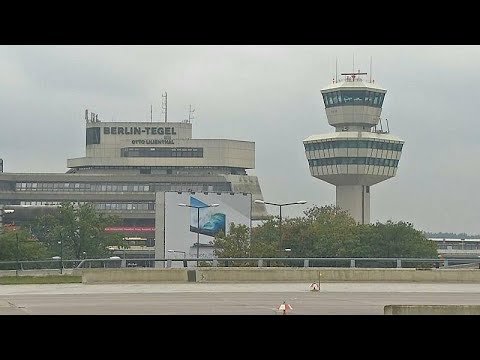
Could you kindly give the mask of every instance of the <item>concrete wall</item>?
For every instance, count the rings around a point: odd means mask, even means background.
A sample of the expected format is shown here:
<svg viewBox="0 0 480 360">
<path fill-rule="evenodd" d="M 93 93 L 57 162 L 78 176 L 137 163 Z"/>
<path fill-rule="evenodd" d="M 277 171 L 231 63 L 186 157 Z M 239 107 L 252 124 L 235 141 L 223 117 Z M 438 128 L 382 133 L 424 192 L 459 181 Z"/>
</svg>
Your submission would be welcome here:
<svg viewBox="0 0 480 360">
<path fill-rule="evenodd" d="M 384 307 L 384 314 L 387 315 L 480 315 L 480 305 L 388 305 Z"/>
<path fill-rule="evenodd" d="M 321 273 L 320 281 L 334 282 L 351 281 L 382 282 L 480 282 L 480 271 L 476 269 L 436 270 L 396 269 L 362 269 L 340 268 L 200 268 L 197 272 L 197 281 L 202 282 L 219 282 L 223 281 L 254 282 L 260 282 L 281 281 L 290 282 L 317 281 Z"/>
<path fill-rule="evenodd" d="M 82 277 L 82 283 L 86 284 L 99 283 L 130 283 L 167 282 L 188 282 L 188 269 L 154 269 L 150 268 L 140 269 L 136 269 L 85 269 L 74 273 L 74 275 L 81 273 Z"/>
<path fill-rule="evenodd" d="M 319 282 L 340 282 L 344 281 L 353 282 L 357 281 L 374 282 L 429 282 L 480 283 L 480 270 L 476 269 L 436 270 L 394 269 L 361 269 L 339 268 L 233 268 L 200 268 L 196 270 L 175 268 L 97 269 L 76 269 L 72 275 L 82 275 L 84 283 L 106 282 L 104 283 L 121 282 L 185 282 L 190 281 L 205 282 Z"/>
</svg>

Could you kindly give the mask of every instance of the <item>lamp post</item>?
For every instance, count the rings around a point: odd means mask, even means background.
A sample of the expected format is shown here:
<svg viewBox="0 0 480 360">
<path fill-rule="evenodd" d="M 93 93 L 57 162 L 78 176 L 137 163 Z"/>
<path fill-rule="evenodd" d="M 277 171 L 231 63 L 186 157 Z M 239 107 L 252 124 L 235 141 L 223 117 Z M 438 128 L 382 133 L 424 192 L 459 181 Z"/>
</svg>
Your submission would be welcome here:
<svg viewBox="0 0 480 360">
<path fill-rule="evenodd" d="M 63 241 L 58 241 L 58 244 L 60 244 L 60 274 L 63 274 Z"/>
<path fill-rule="evenodd" d="M 18 276 L 19 266 L 19 242 L 18 233 L 15 233 L 16 237 L 16 276 Z"/>
<path fill-rule="evenodd" d="M 204 208 L 215 207 L 219 206 L 219 204 L 214 204 L 201 206 L 187 205 L 189 204 L 180 203 L 178 206 L 194 208 L 197 209 L 197 250 L 196 248 L 197 255 L 197 268 L 199 265 L 199 240 L 200 230 L 199 215 L 200 209 Z"/>
<path fill-rule="evenodd" d="M 2 233 L 3 229 L 3 216 L 6 214 L 10 214 L 15 212 L 15 210 L 13 209 L 4 209 L 2 205 L 0 208 L 0 233 Z M 15 229 L 16 243 L 16 276 L 18 276 L 19 267 L 19 256 L 20 258 L 19 251 L 19 241 L 18 234 Z"/>
<path fill-rule="evenodd" d="M 279 238 L 280 236 L 279 244 L 279 249 L 283 249 L 282 228 L 282 207 L 292 205 L 302 204 L 306 204 L 308 202 L 303 200 L 289 203 L 276 203 L 268 202 L 261 200 L 256 200 L 253 202 L 260 204 L 265 204 L 277 206 L 279 207 Z"/>
</svg>

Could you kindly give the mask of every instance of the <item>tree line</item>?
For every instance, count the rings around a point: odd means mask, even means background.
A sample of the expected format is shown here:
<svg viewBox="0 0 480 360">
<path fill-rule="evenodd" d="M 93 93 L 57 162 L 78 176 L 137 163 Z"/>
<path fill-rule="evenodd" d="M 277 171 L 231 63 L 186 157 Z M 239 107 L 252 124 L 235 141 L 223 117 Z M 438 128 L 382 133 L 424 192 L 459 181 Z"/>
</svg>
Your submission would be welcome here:
<svg viewBox="0 0 480 360">
<path fill-rule="evenodd" d="M 63 259 L 81 259 L 86 257 L 93 258 L 101 258 L 109 255 L 109 246 L 125 246 L 122 234 L 108 233 L 104 232 L 106 227 L 119 224 L 120 220 L 117 216 L 108 215 L 96 211 L 91 203 L 82 204 L 77 206 L 70 202 L 64 202 L 52 212 L 37 217 L 31 221 L 21 226 L 6 226 L 0 237 L 0 261 L 7 261 L 24 260 L 43 260 L 62 255 Z"/>
<path fill-rule="evenodd" d="M 310 258 L 363 258 L 367 257 L 410 258 L 437 258 L 437 245 L 429 240 L 422 231 L 416 230 L 412 224 L 404 221 L 369 224 L 359 224 L 346 212 L 332 205 L 319 207 L 315 206 L 306 210 L 304 216 L 289 218 L 282 221 L 280 238 L 279 217 L 271 217 L 260 225 L 251 229 L 244 225 L 230 224 L 228 235 L 219 232 L 213 241 L 215 254 L 218 258 L 238 257 L 287 257 Z"/>
<path fill-rule="evenodd" d="M 304 211 L 304 216 L 283 219 L 280 238 L 279 217 L 270 217 L 259 226 L 250 229 L 244 225 L 230 224 L 228 236 L 221 232 L 213 240 L 215 255 L 220 258 L 237 257 L 255 258 L 259 257 L 338 258 L 386 257 L 391 258 L 437 258 L 436 244 L 428 240 L 424 232 L 415 229 L 411 223 L 387 221 L 387 223 L 359 224 L 346 212 L 332 205 L 319 207 L 315 206 Z M 5 229 L 4 233 L 0 235 L 0 261 L 15 261 L 18 255 L 20 260 L 44 260 L 62 254 L 64 259 L 101 258 L 110 255 L 109 246 L 127 247 L 121 234 L 104 232 L 106 227 L 121 223 L 118 217 L 95 211 L 93 204 L 88 203 L 77 206 L 67 202 L 62 204 L 51 213 L 39 216 L 27 224 L 12 230 Z"/>
</svg>

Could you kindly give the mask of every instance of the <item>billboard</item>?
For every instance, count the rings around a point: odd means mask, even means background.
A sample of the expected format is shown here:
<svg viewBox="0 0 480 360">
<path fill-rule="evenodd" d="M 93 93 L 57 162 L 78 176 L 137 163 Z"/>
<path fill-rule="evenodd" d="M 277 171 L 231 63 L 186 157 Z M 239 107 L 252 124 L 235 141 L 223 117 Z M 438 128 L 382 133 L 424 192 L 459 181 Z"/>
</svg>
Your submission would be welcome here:
<svg viewBox="0 0 480 360">
<path fill-rule="evenodd" d="M 244 193 L 178 192 L 165 192 L 165 258 L 196 258 L 198 249 L 199 258 L 210 258 L 214 257 L 213 248 L 213 241 L 216 234 L 222 230 L 227 235 L 231 223 L 246 225 L 249 229 L 251 226 L 252 194 Z M 180 263 L 173 262 L 172 266 L 184 266 Z"/>
</svg>

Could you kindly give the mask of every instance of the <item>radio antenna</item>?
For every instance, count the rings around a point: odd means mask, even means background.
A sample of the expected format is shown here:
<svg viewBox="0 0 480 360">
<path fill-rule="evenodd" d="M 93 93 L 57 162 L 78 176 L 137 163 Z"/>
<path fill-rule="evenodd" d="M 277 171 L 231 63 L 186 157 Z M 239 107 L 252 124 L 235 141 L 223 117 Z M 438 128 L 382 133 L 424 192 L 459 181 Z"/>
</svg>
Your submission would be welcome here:
<svg viewBox="0 0 480 360">
<path fill-rule="evenodd" d="M 191 123 L 191 120 L 195 119 L 194 118 L 194 114 L 193 114 L 195 111 L 195 109 L 192 109 L 192 105 L 190 103 L 189 108 L 188 124 L 189 123 Z"/>
<path fill-rule="evenodd" d="M 370 84 L 372 81 L 372 55 L 370 58 Z"/>
<path fill-rule="evenodd" d="M 150 117 L 152 118 L 150 119 L 152 123 L 153 121 L 153 106 L 151 103 L 151 110 L 150 114 L 151 116 Z"/>
<path fill-rule="evenodd" d="M 167 121 L 167 109 L 168 111 L 167 104 L 167 93 L 166 91 L 163 95 L 162 93 L 162 111 L 164 114 L 164 118 L 166 124 Z"/>
<path fill-rule="evenodd" d="M 335 83 L 339 82 L 338 81 L 338 58 L 336 58 L 335 69 Z"/>
</svg>

